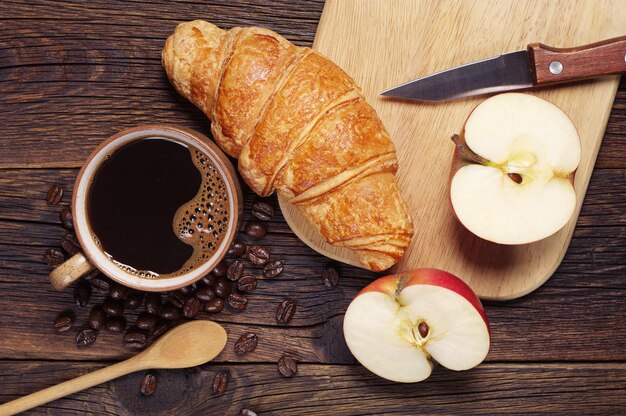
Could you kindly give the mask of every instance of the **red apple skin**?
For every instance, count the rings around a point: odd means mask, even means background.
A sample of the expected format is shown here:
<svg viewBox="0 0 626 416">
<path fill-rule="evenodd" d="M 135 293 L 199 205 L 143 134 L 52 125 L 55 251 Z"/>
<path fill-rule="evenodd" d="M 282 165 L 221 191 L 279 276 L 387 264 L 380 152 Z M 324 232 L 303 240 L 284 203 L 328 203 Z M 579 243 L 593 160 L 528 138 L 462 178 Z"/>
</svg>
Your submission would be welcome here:
<svg viewBox="0 0 626 416">
<path fill-rule="evenodd" d="M 484 309 L 478 297 L 468 285 L 464 281 L 452 274 L 442 270 L 429 268 L 422 268 L 406 272 L 384 276 L 374 281 L 361 290 L 356 297 L 368 292 L 379 292 L 387 295 L 392 296 L 398 291 L 410 286 L 422 284 L 438 286 L 453 291 L 466 299 L 479 313 L 483 319 L 490 334 L 490 326 Z"/>
</svg>

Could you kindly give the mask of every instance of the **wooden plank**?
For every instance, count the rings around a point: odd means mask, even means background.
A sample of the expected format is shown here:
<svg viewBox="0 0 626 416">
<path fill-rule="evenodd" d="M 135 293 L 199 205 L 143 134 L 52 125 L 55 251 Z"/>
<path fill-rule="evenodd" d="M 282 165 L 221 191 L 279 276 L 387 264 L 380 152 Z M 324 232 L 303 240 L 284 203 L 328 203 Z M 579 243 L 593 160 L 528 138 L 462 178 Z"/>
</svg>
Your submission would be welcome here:
<svg viewBox="0 0 626 416">
<path fill-rule="evenodd" d="M 261 415 L 339 415 L 488 414 L 620 414 L 626 405 L 626 364 L 618 363 L 572 365 L 559 363 L 526 365 L 510 364 L 485 364 L 468 372 L 454 373 L 438 367 L 431 378 L 419 384 L 400 384 L 383 381 L 359 366 L 331 366 L 299 364 L 297 375 L 290 379 L 281 378 L 273 363 L 250 366 L 209 364 L 192 370 L 155 371 L 158 383 L 153 397 L 142 397 L 139 392 L 139 383 L 145 372 L 136 373 L 54 402 L 26 413 L 30 415 L 91 413 L 104 415 L 133 416 L 160 414 L 197 415 L 236 415 L 243 408 L 251 409 Z M 5 381 L 0 397 L 3 402 L 102 367 L 101 363 L 71 363 L 19 361 L 13 362 L 0 362 L 0 371 Z M 222 396 L 213 394 L 211 387 L 214 375 L 225 370 L 229 376 L 228 388 Z"/>
</svg>

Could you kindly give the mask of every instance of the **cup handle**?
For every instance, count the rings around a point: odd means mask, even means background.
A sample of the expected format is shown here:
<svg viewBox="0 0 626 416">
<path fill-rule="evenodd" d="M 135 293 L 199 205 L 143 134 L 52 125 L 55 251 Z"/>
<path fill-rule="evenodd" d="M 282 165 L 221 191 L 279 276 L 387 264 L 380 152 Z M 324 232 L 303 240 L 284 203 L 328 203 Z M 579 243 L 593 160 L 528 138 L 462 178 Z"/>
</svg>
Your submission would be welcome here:
<svg viewBox="0 0 626 416">
<path fill-rule="evenodd" d="M 82 253 L 78 253 L 54 269 L 49 275 L 51 283 L 54 289 L 59 290 L 63 290 L 71 284 L 93 270 L 95 270 L 95 268 Z"/>
</svg>

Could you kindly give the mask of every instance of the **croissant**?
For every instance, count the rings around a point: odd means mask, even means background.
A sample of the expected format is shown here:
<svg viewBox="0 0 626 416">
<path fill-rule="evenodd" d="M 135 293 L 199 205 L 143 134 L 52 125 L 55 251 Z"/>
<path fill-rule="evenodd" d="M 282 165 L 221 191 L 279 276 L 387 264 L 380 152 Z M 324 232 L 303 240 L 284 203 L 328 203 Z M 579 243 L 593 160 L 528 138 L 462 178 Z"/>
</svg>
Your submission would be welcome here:
<svg viewBox="0 0 626 416">
<path fill-rule="evenodd" d="M 166 42 L 162 54 L 162 63 L 171 82 L 178 92 L 202 110 L 211 121 L 211 131 L 216 142 L 230 156 L 238 158 L 238 171 L 253 191 L 261 196 L 267 196 L 276 191 L 300 209 L 308 220 L 330 244 L 353 249 L 364 267 L 376 271 L 385 270 L 400 260 L 408 246 L 413 233 L 412 223 L 395 179 L 397 162 L 394 145 L 373 108 L 369 105 L 352 79 L 333 62 L 309 48 L 295 46 L 275 32 L 257 27 L 235 28 L 225 31 L 208 22 L 198 20 L 180 24 Z"/>
</svg>

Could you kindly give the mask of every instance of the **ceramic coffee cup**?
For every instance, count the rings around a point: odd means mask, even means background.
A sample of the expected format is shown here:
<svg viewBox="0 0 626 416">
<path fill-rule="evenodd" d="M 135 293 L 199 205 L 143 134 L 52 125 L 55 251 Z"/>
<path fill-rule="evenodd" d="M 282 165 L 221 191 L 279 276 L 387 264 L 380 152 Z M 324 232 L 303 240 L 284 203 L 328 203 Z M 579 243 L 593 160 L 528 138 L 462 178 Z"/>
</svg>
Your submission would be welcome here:
<svg viewBox="0 0 626 416">
<path fill-rule="evenodd" d="M 174 126 L 156 124 L 140 126 L 122 131 L 112 136 L 99 145 L 88 158 L 78 174 L 73 191 L 72 206 L 73 219 L 75 232 L 83 252 L 75 255 L 49 273 L 51 282 L 55 289 L 61 290 L 92 271 L 97 269 L 116 282 L 135 289 L 146 291 L 166 291 L 178 289 L 196 281 L 211 271 L 225 256 L 237 233 L 242 212 L 242 195 L 235 169 L 221 150 L 207 137 L 193 130 Z M 87 205 L 90 188 L 96 175 L 106 159 L 117 150 L 126 145 L 145 138 L 162 138 L 199 149 L 215 167 L 223 179 L 228 197 L 228 222 L 222 238 L 210 257 L 194 268 L 182 274 L 165 278 L 147 278 L 120 267 L 98 244 L 91 226 Z"/>
</svg>

